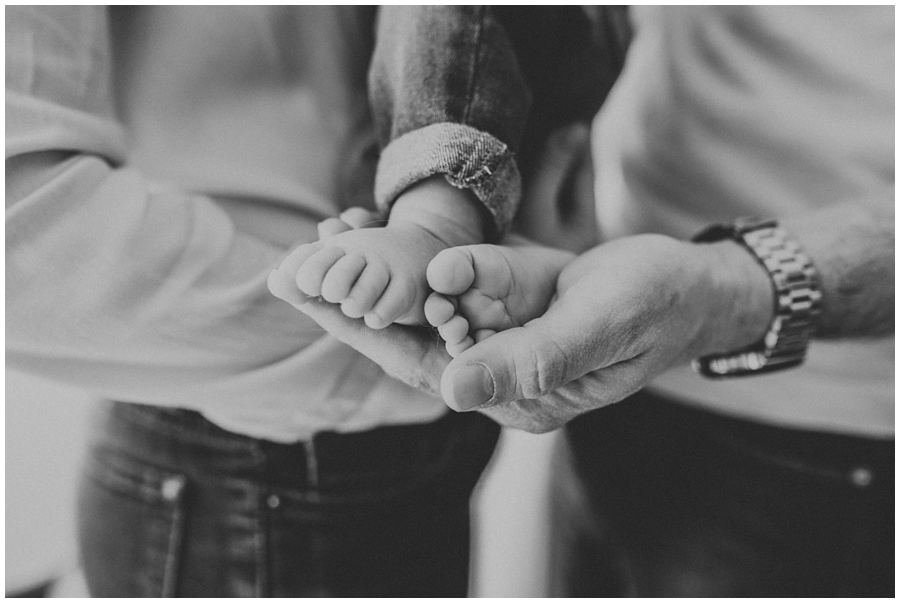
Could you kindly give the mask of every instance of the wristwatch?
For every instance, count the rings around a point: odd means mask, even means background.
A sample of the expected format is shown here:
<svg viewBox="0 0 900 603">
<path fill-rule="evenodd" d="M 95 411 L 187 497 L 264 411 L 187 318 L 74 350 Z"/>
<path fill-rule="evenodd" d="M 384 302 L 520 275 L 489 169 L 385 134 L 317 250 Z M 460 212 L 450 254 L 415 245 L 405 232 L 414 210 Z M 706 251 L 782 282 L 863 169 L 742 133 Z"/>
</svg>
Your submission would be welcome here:
<svg viewBox="0 0 900 603">
<path fill-rule="evenodd" d="M 764 337 L 753 345 L 727 353 L 705 356 L 693 361 L 694 370 L 707 377 L 718 378 L 754 375 L 796 366 L 803 362 L 814 327 L 814 320 L 820 309 L 821 291 L 818 273 L 809 257 L 774 220 L 762 221 L 744 218 L 732 224 L 717 224 L 703 230 L 691 240 L 701 243 L 733 240 L 745 247 L 767 271 L 775 294 L 774 318 Z"/>
</svg>

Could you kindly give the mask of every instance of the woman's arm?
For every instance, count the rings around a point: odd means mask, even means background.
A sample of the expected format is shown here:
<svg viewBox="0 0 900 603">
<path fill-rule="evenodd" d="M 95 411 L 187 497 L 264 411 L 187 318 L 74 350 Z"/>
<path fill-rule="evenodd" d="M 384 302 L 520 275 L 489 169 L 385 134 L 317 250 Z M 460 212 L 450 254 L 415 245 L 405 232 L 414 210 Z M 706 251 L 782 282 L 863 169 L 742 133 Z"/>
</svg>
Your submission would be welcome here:
<svg viewBox="0 0 900 603">
<path fill-rule="evenodd" d="M 88 389 L 100 395 L 124 400 L 186 406 L 263 404 L 267 400 L 294 400 L 302 386 L 299 353 L 322 332 L 267 292 L 266 275 L 286 250 L 242 231 L 211 198 L 154 184 L 128 165 L 127 137 L 113 110 L 108 27 L 104 8 L 81 7 L 10 7 L 6 14 L 6 345 L 8 366 Z"/>
</svg>

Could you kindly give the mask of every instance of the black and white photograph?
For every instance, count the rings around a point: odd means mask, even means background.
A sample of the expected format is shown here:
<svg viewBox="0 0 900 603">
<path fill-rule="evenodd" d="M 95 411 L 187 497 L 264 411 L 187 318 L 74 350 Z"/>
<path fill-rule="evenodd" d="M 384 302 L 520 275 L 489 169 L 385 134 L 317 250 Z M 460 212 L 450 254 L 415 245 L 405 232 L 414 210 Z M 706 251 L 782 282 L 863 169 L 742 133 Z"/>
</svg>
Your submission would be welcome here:
<svg viewBox="0 0 900 603">
<path fill-rule="evenodd" d="M 5 6 L 6 597 L 313 597 L 344 598 L 895 597 L 895 5 L 46 5 Z"/>
</svg>

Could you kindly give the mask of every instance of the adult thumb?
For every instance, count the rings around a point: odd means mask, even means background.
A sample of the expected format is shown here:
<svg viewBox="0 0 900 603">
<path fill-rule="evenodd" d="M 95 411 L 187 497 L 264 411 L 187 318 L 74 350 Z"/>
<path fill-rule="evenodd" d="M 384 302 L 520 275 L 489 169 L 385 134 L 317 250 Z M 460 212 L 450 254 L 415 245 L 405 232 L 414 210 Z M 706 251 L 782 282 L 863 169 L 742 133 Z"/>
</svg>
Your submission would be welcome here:
<svg viewBox="0 0 900 603">
<path fill-rule="evenodd" d="M 548 314 L 523 326 L 498 333 L 478 343 L 461 354 L 448 365 L 442 376 L 441 391 L 444 400 L 450 407 L 461 411 L 487 407 L 515 400 L 538 398 L 591 371 L 589 354 L 583 354 L 584 333 L 563 316 L 553 316 L 552 307 Z"/>
</svg>

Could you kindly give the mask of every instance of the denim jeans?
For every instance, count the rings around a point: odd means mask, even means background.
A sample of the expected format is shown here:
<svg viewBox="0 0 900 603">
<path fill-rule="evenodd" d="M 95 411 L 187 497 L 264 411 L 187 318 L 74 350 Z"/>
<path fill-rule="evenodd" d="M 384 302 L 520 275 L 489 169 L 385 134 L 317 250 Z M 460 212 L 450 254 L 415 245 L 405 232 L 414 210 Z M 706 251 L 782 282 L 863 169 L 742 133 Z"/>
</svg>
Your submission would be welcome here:
<svg viewBox="0 0 900 603">
<path fill-rule="evenodd" d="M 480 415 L 449 413 L 435 423 L 385 427 L 362 433 L 320 433 L 310 442 L 287 445 L 248 438 L 222 430 L 195 412 L 112 402 L 102 410 L 80 490 L 79 513 L 80 547 L 91 596 L 466 596 L 469 559 L 469 498 L 496 445 L 500 427 Z"/>
<path fill-rule="evenodd" d="M 565 577 L 567 596 L 894 596 L 894 442 L 779 428 L 720 416 L 641 392 L 631 398 L 576 419 L 566 429 L 576 472 L 588 504 L 587 523 L 570 532 L 568 573 Z"/>
<path fill-rule="evenodd" d="M 369 74 L 369 89 L 376 132 L 383 149 L 378 164 L 375 185 L 376 202 L 385 209 L 412 183 L 442 173 L 453 185 L 473 192 L 493 218 L 492 240 L 509 228 L 521 195 L 522 183 L 528 183 L 546 139 L 553 131 L 576 122 L 588 123 L 595 115 L 621 67 L 622 48 L 611 54 L 609 47 L 625 43 L 609 33 L 612 20 L 622 21 L 622 9 L 604 7 L 586 11 L 576 6 L 381 6 L 376 29 L 376 43 Z"/>
</svg>

